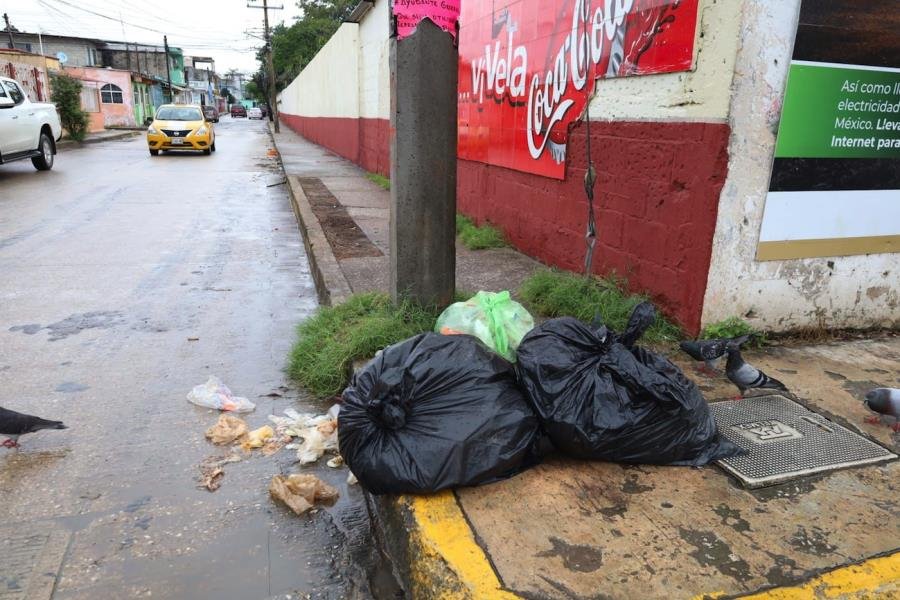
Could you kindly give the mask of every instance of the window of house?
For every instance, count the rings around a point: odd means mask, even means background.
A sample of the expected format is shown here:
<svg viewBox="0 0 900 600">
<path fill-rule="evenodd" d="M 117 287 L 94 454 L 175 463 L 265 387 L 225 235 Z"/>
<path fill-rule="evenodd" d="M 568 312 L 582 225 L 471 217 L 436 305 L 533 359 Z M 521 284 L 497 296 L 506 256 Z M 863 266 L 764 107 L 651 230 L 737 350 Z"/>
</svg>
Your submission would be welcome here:
<svg viewBox="0 0 900 600">
<path fill-rule="evenodd" d="M 123 104 L 123 94 L 121 88 L 113 84 L 106 84 L 100 89 L 101 97 L 101 102 L 107 104 Z"/>
<path fill-rule="evenodd" d="M 99 108 L 97 88 L 83 87 L 81 91 L 81 105 L 83 110 L 87 112 L 99 112 Z"/>
</svg>

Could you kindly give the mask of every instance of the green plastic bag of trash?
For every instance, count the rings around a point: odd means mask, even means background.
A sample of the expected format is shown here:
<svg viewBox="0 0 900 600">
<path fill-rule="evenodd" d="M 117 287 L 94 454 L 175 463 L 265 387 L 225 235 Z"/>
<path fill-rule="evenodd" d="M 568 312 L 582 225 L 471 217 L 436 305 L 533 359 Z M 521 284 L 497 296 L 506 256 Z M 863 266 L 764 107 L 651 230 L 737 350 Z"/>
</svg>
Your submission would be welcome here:
<svg viewBox="0 0 900 600">
<path fill-rule="evenodd" d="M 516 359 L 516 350 L 523 337 L 534 327 L 533 317 L 522 305 L 512 300 L 508 291 L 495 293 L 481 291 L 465 302 L 460 302 L 450 305 L 438 318 L 435 328 L 435 332 L 447 335 L 469 334 L 478 338 L 493 350 L 513 363 Z"/>
</svg>

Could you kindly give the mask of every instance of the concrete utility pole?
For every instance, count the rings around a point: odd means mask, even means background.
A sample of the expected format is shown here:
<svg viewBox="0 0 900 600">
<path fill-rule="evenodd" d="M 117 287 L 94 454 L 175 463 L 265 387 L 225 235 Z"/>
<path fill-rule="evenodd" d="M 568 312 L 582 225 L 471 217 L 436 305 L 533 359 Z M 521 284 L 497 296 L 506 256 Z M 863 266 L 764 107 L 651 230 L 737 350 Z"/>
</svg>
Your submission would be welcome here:
<svg viewBox="0 0 900 600">
<path fill-rule="evenodd" d="M 264 12 L 264 21 L 267 62 L 266 95 L 269 106 L 269 117 L 274 123 L 274 129 L 275 133 L 280 133 L 280 127 L 277 104 L 275 75 L 273 61 L 273 51 L 270 30 L 268 15 L 268 10 L 282 10 L 284 5 L 276 7 L 268 5 L 268 0 L 262 0 L 262 6 L 250 5 L 246 6 L 253 8 L 261 8 Z"/>
<path fill-rule="evenodd" d="M 9 39 L 8 46 L 9 49 L 14 49 L 14 44 L 10 22 L 7 13 L 3 13 L 3 18 L 5 22 L 7 34 Z"/>
<path fill-rule="evenodd" d="M 166 71 L 169 89 L 169 101 L 171 104 L 174 100 L 174 91 L 172 86 L 171 73 L 170 61 L 169 54 L 169 48 L 167 40 L 167 36 L 164 35 L 164 45 L 165 57 Z"/>
<path fill-rule="evenodd" d="M 394 29 L 390 43 L 391 109 L 390 120 L 391 174 L 390 247 L 390 278 L 392 299 L 410 298 L 423 304 L 444 306 L 452 302 L 455 292 L 455 242 L 457 131 L 457 87 L 458 49 L 452 35 L 438 27 L 429 19 L 423 19 L 410 37 L 398 40 Z"/>
</svg>

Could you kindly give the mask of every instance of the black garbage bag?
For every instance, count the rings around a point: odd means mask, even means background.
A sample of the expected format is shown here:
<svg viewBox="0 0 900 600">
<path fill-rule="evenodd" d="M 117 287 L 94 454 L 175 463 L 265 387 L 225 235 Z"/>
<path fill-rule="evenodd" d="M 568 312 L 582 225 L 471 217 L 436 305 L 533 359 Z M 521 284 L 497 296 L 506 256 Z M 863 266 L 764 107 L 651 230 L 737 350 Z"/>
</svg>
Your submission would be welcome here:
<svg viewBox="0 0 900 600">
<path fill-rule="evenodd" d="M 354 376 L 343 394 L 343 404 L 338 417 L 339 446 L 343 458 L 364 487 L 372 493 L 427 493 L 459 486 L 472 486 L 511 477 L 537 462 L 541 435 L 537 417 L 517 384 L 514 367 L 471 336 L 424 333 L 387 348 Z"/>
<path fill-rule="evenodd" d="M 575 457 L 619 462 L 700 466 L 712 461 L 741 453 L 737 446 L 720 436 L 707 404 L 695 384 L 667 359 L 639 346 L 627 347 L 622 340 L 632 345 L 644 330 L 632 322 L 621 337 L 603 326 L 590 327 L 573 318 L 560 318 L 545 322 L 526 335 L 517 351 L 520 381 L 540 418 L 545 432 L 560 451 Z"/>
</svg>

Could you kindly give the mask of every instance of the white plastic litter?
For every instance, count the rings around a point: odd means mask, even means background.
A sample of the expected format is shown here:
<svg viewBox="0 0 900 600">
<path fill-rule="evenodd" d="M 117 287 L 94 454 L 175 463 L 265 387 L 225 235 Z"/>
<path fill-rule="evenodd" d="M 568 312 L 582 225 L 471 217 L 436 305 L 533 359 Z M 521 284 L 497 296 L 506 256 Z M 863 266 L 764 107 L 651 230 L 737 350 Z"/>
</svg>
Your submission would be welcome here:
<svg viewBox="0 0 900 600">
<path fill-rule="evenodd" d="M 289 444 L 286 448 L 297 449 L 297 460 L 303 465 L 316 462 L 326 451 L 336 452 L 338 448 L 337 421 L 339 406 L 334 404 L 325 415 L 301 414 L 291 409 L 284 410 L 285 417 L 272 415 L 268 417 L 276 426 L 276 435 L 289 436 L 295 438 L 300 438 L 303 442 Z"/>
<path fill-rule="evenodd" d="M 256 406 L 246 398 L 234 396 L 231 391 L 221 380 L 211 375 L 205 384 L 195 386 L 187 396 L 188 401 L 199 406 L 213 409 L 238 413 L 252 412 Z"/>
</svg>

